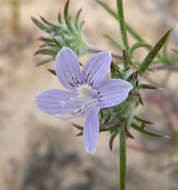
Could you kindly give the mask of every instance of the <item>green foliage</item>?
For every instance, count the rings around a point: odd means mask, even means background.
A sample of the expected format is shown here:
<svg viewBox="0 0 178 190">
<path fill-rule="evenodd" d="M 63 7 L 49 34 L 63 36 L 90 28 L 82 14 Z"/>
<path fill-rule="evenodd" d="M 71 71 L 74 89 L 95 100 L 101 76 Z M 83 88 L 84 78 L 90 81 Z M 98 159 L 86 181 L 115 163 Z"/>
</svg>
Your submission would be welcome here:
<svg viewBox="0 0 178 190">
<path fill-rule="evenodd" d="M 132 123 L 131 126 L 133 128 L 139 132 L 146 135 L 156 137 L 165 137 L 163 136 L 158 134 L 148 131 L 147 130 L 143 128 L 138 126 L 136 123 Z"/>
<path fill-rule="evenodd" d="M 145 46 L 148 50 L 151 50 L 151 45 L 146 43 L 144 39 L 139 35 L 131 25 L 126 22 L 125 23 L 125 27 L 128 32 L 133 38 L 139 42 L 146 44 L 147 44 L 147 47 Z M 116 19 L 117 22 L 120 22 L 119 17 L 119 15 L 105 3 L 104 2 L 100 0 L 96 0 L 96 2 L 100 5 L 115 19 Z M 159 62 L 164 64 L 166 65 L 170 64 L 168 65 L 174 65 L 176 64 L 175 61 L 169 58 L 164 56 L 164 55 L 157 54 L 156 56 Z M 177 50 L 173 50 L 174 52 Z"/>
<path fill-rule="evenodd" d="M 153 124 L 153 122 L 148 121 L 141 118 L 135 115 L 134 118 L 135 120 L 140 122 L 144 124 Z"/>
<path fill-rule="evenodd" d="M 158 89 L 156 87 L 146 84 L 142 83 L 138 85 L 138 88 L 141 89 Z"/>
<path fill-rule="evenodd" d="M 171 31 L 173 30 L 171 28 L 168 32 L 167 31 L 165 35 L 163 35 L 163 36 L 150 51 L 144 60 L 140 67 L 138 71 L 141 76 L 146 70 L 147 70 L 149 66 L 152 62 L 153 60 L 157 55 L 160 49 L 162 48 L 169 36 Z"/>
<path fill-rule="evenodd" d="M 32 20 L 35 25 L 40 29 L 47 33 L 47 35 L 48 36 L 39 38 L 39 40 L 43 42 L 42 46 L 40 46 L 40 49 L 35 52 L 35 55 L 39 54 L 43 55 L 47 55 L 51 57 L 47 59 L 46 59 L 36 65 L 42 65 L 52 61 L 53 60 L 55 60 L 56 55 L 59 50 L 63 47 L 69 47 L 74 50 L 77 55 L 80 55 L 87 52 L 89 46 L 86 40 L 81 31 L 83 26 L 84 22 L 79 23 L 79 19 L 81 11 L 81 9 L 78 11 L 76 15 L 74 24 L 71 23 L 68 12 L 69 12 L 69 0 L 68 0 L 65 5 L 64 10 L 64 24 L 63 22 L 60 13 L 58 15 L 58 23 L 54 24 L 48 21 L 42 17 L 40 17 L 41 21 L 37 19 L 32 17 Z"/>
</svg>

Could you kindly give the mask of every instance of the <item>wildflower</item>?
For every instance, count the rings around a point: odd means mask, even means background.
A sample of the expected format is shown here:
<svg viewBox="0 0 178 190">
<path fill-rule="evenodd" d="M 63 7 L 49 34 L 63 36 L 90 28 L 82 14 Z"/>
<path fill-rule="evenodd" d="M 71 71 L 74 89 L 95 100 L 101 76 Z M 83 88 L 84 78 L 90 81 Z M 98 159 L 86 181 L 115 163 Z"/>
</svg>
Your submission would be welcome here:
<svg viewBox="0 0 178 190">
<path fill-rule="evenodd" d="M 87 63 L 81 72 L 77 57 L 73 51 L 70 48 L 64 47 L 58 52 L 56 59 L 56 74 L 58 78 L 61 83 L 68 91 L 52 89 L 44 91 L 38 94 L 35 99 L 35 102 L 41 111 L 56 116 L 61 119 L 70 119 L 75 117 L 84 115 L 86 118 L 84 126 L 83 133 L 84 142 L 87 152 L 91 153 L 95 153 L 97 145 L 99 134 L 99 124 L 98 115 L 101 108 L 106 108 L 114 106 L 121 103 L 127 99 L 129 92 L 132 88 L 131 84 L 126 81 L 119 79 L 115 79 L 103 80 L 103 79 L 110 67 L 111 62 L 112 58 L 110 52 L 101 52 L 92 57 Z"/>
</svg>

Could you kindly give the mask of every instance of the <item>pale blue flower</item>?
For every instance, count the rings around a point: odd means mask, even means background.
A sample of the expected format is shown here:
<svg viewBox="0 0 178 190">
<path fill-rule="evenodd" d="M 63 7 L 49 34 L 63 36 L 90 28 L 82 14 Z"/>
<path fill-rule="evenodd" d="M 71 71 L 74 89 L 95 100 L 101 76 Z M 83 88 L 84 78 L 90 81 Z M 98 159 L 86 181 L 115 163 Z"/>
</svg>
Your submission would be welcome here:
<svg viewBox="0 0 178 190">
<path fill-rule="evenodd" d="M 87 62 L 82 71 L 80 69 L 79 62 L 76 55 L 70 48 L 64 47 L 58 53 L 56 59 L 56 74 L 58 78 L 61 83 L 68 91 L 59 90 L 53 89 L 47 90 L 40 93 L 35 97 L 35 102 L 39 109 L 44 112 L 58 117 L 61 119 L 69 119 L 73 118 L 77 116 L 85 115 L 86 117 L 83 132 L 83 136 L 85 145 L 87 152 L 91 153 L 95 153 L 97 145 L 99 134 L 99 124 L 98 115 L 101 108 L 106 108 L 114 106 L 119 104 L 126 100 L 129 92 L 132 88 L 131 84 L 124 80 L 119 79 L 115 79 L 103 80 L 104 77 L 109 70 L 112 58 L 110 52 L 103 52 L 99 53 L 94 56 Z"/>
</svg>

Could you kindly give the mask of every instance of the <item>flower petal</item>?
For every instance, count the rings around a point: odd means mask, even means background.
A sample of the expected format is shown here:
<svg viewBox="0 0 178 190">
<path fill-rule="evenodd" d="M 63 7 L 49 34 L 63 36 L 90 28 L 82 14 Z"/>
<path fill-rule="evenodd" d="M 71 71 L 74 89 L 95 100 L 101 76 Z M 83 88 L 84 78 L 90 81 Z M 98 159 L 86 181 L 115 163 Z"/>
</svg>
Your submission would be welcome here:
<svg viewBox="0 0 178 190">
<path fill-rule="evenodd" d="M 79 64 L 78 59 L 76 55 L 70 48 L 64 47 L 58 52 L 58 53 L 56 57 L 56 73 L 59 80 L 64 87 L 71 90 L 75 89 L 78 85 L 82 83 L 81 77 L 81 73 Z"/>
<path fill-rule="evenodd" d="M 35 102 L 39 109 L 44 112 L 48 114 L 54 115 L 63 114 L 69 113 L 75 110 L 80 108 L 82 106 L 79 104 L 73 104 L 69 103 L 69 100 L 75 96 L 75 93 L 73 92 L 69 92 L 60 90 L 50 89 L 52 90 L 48 90 L 40 92 L 35 98 Z"/>
<path fill-rule="evenodd" d="M 100 101 L 99 105 L 101 108 L 105 108 L 114 106 L 121 103 L 127 99 L 129 91 L 132 89 L 132 85 L 128 82 L 124 80 L 118 79 L 109 79 L 111 80 L 106 80 L 101 83 L 100 86 L 100 95 L 99 99 Z"/>
<path fill-rule="evenodd" d="M 89 113 L 87 118 L 86 119 L 83 131 L 83 134 L 84 142 L 87 152 L 90 153 L 94 154 L 96 152 L 97 142 L 98 144 L 99 130 L 99 125 L 98 114 L 100 109 L 98 108 L 94 109 L 92 109 Z"/>
<path fill-rule="evenodd" d="M 94 85 L 92 86 L 97 87 L 98 85 L 102 80 L 106 74 L 110 67 L 111 61 L 112 61 L 112 57 L 110 52 L 100 52 L 94 56 L 88 61 L 83 69 L 82 74 L 84 81 L 91 85 Z"/>
</svg>

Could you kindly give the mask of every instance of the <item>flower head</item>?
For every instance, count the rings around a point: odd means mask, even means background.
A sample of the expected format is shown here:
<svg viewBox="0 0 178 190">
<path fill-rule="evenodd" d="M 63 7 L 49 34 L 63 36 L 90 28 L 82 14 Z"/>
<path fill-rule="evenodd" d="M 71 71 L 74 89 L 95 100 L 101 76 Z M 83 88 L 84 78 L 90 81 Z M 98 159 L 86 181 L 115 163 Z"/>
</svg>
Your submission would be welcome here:
<svg viewBox="0 0 178 190">
<path fill-rule="evenodd" d="M 40 93 L 35 97 L 35 102 L 39 109 L 44 112 L 58 117 L 61 119 L 69 119 L 73 118 L 77 116 L 85 115 L 86 117 L 83 132 L 83 136 L 85 145 L 87 152 L 91 153 L 95 153 L 97 145 L 99 134 L 99 124 L 98 115 L 101 108 L 105 108 L 114 106 L 119 104 L 126 100 L 129 92 L 132 88 L 131 84 L 124 80 L 119 79 L 115 79 L 103 80 L 103 79 L 110 67 L 111 62 L 112 58 L 110 52 L 103 52 L 99 53 L 94 56 L 87 62 L 82 71 L 80 71 L 79 63 L 77 57 L 73 51 L 69 48 L 63 47 L 58 53 L 56 59 L 56 74 L 58 78 L 61 83 L 68 91 L 59 90 L 53 89 L 47 90 Z"/>
</svg>

